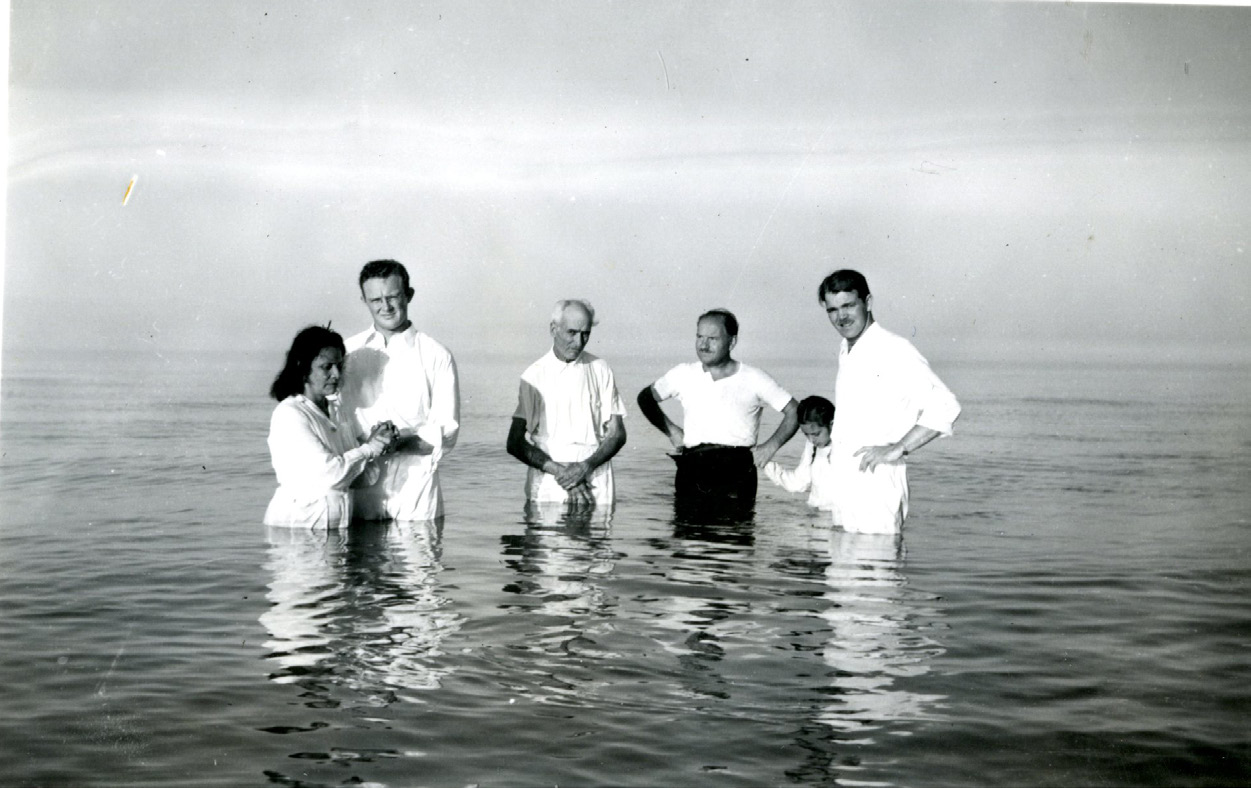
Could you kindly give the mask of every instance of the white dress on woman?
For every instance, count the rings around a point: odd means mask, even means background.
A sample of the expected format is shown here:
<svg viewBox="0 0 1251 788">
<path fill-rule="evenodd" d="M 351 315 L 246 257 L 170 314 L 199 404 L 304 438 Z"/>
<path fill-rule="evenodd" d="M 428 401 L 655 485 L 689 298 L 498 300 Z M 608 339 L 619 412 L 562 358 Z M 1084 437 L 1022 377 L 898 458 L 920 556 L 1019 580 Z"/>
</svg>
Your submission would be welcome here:
<svg viewBox="0 0 1251 788">
<path fill-rule="evenodd" d="M 269 504 L 264 519 L 264 524 L 327 529 L 346 527 L 352 518 L 351 484 L 367 469 L 369 461 L 379 455 L 375 449 L 367 445 L 358 445 L 352 429 L 340 423 L 334 402 L 329 417 L 301 393 L 287 398 L 277 405 L 272 414 L 268 443 L 279 486 Z"/>
</svg>

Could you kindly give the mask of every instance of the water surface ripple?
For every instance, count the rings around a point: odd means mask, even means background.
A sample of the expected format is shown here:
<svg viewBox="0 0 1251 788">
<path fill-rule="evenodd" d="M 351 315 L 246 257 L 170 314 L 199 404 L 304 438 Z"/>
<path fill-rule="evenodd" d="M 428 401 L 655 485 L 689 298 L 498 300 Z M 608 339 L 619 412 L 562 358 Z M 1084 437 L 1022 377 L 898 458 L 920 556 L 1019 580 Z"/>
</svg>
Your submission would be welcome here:
<svg viewBox="0 0 1251 788">
<path fill-rule="evenodd" d="M 26 786 L 301 786 L 1222 785 L 1251 782 L 1247 713 L 1251 710 L 1251 376 L 1242 368 L 1136 369 L 965 362 L 943 372 L 966 406 L 955 438 L 929 446 L 912 465 L 914 511 L 902 539 L 842 534 L 794 497 L 763 485 L 754 518 L 745 524 L 693 525 L 674 518 L 666 445 L 631 412 L 629 442 L 617 461 L 619 500 L 614 511 L 575 517 L 522 504 L 523 469 L 503 452 L 516 377 L 527 360 L 460 359 L 466 373 L 464 436 L 446 464 L 447 522 L 366 525 L 326 535 L 259 525 L 273 482 L 264 443 L 268 369 L 244 358 L 83 358 L 79 364 L 6 360 L 0 456 L 0 670 L 6 690 L 0 722 L 0 784 Z M 834 370 L 760 361 L 798 394 L 830 392 Z M 623 390 L 635 391 L 668 361 L 643 358 L 617 367 Z"/>
</svg>

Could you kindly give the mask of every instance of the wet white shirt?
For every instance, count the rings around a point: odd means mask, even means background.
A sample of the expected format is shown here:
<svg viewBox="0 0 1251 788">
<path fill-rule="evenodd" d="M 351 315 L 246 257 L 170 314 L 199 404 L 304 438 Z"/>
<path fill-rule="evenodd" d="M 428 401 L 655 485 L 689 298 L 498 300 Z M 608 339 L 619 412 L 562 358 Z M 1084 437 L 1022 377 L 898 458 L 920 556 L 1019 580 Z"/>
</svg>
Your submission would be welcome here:
<svg viewBox="0 0 1251 788">
<path fill-rule="evenodd" d="M 376 484 L 356 489 L 355 500 L 358 516 L 367 519 L 427 520 L 442 516 L 443 508 L 437 468 L 442 455 L 454 447 L 459 433 L 459 394 L 457 372 L 451 352 L 435 340 L 411 326 L 388 340 L 373 327 L 348 339 L 341 394 L 342 413 L 361 439 L 378 423 L 392 421 L 402 437 L 418 436 L 434 447 L 430 454 L 397 453 L 383 457 L 381 478 Z"/>
<path fill-rule="evenodd" d="M 835 474 L 831 459 L 832 443 L 816 449 L 810 441 L 805 440 L 805 446 L 799 462 L 793 470 L 783 469 L 777 461 L 770 461 L 764 468 L 765 475 L 776 484 L 789 492 L 809 492 L 808 504 L 819 509 L 832 510 L 835 504 Z"/>
<path fill-rule="evenodd" d="M 675 397 L 682 403 L 684 446 L 691 447 L 706 443 L 730 446 L 752 447 L 756 445 L 761 412 L 766 404 L 780 413 L 793 398 L 768 375 L 757 368 L 738 361 L 739 368 L 734 374 L 717 380 L 698 362 L 676 365 L 653 384 L 654 395 L 661 401 Z"/>
<path fill-rule="evenodd" d="M 949 436 L 961 409 L 954 395 L 931 370 L 928 363 L 909 341 L 873 323 L 866 328 L 852 348 L 843 339 L 835 390 L 835 417 L 832 430 L 834 483 L 839 492 L 833 511 L 834 522 L 849 531 L 868 533 L 890 533 L 899 531 L 908 512 L 908 491 L 905 463 L 880 464 L 872 471 L 859 471 L 860 459 L 853 454 L 863 447 L 893 444 L 918 424 Z"/>
<path fill-rule="evenodd" d="M 525 420 L 529 440 L 557 463 L 570 463 L 587 459 L 596 451 L 606 435 L 607 426 L 614 416 L 626 417 L 626 407 L 617 390 L 612 372 L 606 361 L 584 351 L 572 362 L 565 362 L 550 351 L 523 372 L 519 389 L 518 405 L 513 417 Z M 526 484 L 527 499 L 538 501 L 564 501 L 568 495 L 552 475 L 530 467 Z M 612 464 L 610 460 L 596 468 L 588 478 L 597 503 L 611 504 L 614 499 Z"/>
<path fill-rule="evenodd" d="M 371 447 L 359 445 L 351 429 L 339 421 L 332 403 L 330 417 L 302 395 L 293 395 L 278 404 L 271 417 L 268 445 L 279 486 L 268 506 L 264 520 L 266 525 L 300 526 L 322 529 L 345 528 L 353 516 L 349 487 L 377 454 Z"/>
</svg>

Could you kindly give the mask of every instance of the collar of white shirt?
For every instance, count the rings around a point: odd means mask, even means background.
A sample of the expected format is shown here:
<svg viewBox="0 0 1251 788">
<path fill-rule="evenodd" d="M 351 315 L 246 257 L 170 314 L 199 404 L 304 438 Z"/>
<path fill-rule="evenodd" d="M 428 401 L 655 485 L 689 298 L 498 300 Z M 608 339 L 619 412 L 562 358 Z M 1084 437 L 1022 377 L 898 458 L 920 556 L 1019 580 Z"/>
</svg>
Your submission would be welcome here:
<svg viewBox="0 0 1251 788">
<path fill-rule="evenodd" d="M 370 326 L 369 333 L 364 343 L 365 346 L 376 345 L 388 346 L 389 342 L 385 335 L 374 326 Z M 411 348 L 415 344 L 418 332 L 414 324 L 410 321 L 409 326 L 404 330 L 393 335 L 401 337 L 407 346 Z"/>
<path fill-rule="evenodd" d="M 322 420 L 327 422 L 332 429 L 336 428 L 336 422 L 339 403 L 339 395 L 335 394 L 327 398 L 327 406 L 330 414 L 325 413 L 311 400 L 302 393 L 297 393 L 295 396 L 297 400 L 306 410 Z"/>
<path fill-rule="evenodd" d="M 549 363 L 553 363 L 559 366 L 559 368 L 566 368 L 576 364 L 584 362 L 586 354 L 585 351 L 581 351 L 577 357 L 571 361 L 566 361 L 555 354 L 555 349 L 550 349 L 548 355 Z"/>
<path fill-rule="evenodd" d="M 863 330 L 857 339 L 855 345 L 860 346 L 867 338 L 872 345 L 873 339 L 879 332 L 879 323 L 874 321 Z M 846 354 L 852 350 L 853 346 L 845 339 L 842 340 L 842 354 Z"/>
</svg>

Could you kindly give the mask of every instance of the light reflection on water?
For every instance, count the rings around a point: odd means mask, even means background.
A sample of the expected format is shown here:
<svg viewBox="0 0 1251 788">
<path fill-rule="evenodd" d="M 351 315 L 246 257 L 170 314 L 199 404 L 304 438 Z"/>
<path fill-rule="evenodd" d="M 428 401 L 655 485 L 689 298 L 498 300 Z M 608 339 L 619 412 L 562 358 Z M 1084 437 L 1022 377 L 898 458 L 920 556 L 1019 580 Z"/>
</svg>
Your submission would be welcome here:
<svg viewBox="0 0 1251 788">
<path fill-rule="evenodd" d="M 821 722 L 841 732 L 868 734 L 889 722 L 937 720 L 944 695 L 912 693 L 894 686 L 898 677 L 917 677 L 929 672 L 929 659 L 945 653 L 940 644 L 917 629 L 914 623 L 920 612 L 915 594 L 908 591 L 902 565 L 904 553 L 903 539 L 894 535 L 856 534 L 835 531 L 829 533 L 830 561 L 825 573 L 827 590 L 823 597 L 829 604 L 820 614 L 829 627 L 829 637 L 822 654 L 832 680 L 832 700 L 821 716 Z M 922 612 L 928 618 L 938 613 L 932 606 Z"/>
<path fill-rule="evenodd" d="M 713 720 L 761 717 L 784 721 L 787 705 L 809 706 L 812 721 L 829 729 L 841 745 L 869 744 L 884 727 L 897 733 L 909 723 L 941 719 L 942 695 L 909 691 L 898 680 L 923 676 L 944 647 L 920 628 L 940 615 L 935 600 L 908 589 L 901 538 L 845 533 L 798 524 L 772 529 L 750 521 L 697 527 L 680 519 L 667 524 L 674 536 L 649 539 L 643 562 L 650 572 L 623 580 L 614 574 L 625 555 L 614 545 L 611 511 L 567 512 L 558 507 L 527 505 L 521 531 L 500 535 L 499 560 L 505 570 L 498 607 L 510 622 L 472 659 L 449 647 L 464 623 L 442 587 L 442 526 L 435 524 L 359 524 L 344 532 L 314 532 L 285 528 L 268 528 L 268 608 L 263 614 L 271 682 L 299 687 L 301 702 L 314 709 L 383 709 L 399 701 L 425 703 L 419 693 L 439 690 L 460 665 L 517 700 L 583 711 L 590 735 L 605 704 L 650 717 L 687 711 Z M 646 695 L 606 679 L 614 667 L 637 673 L 650 653 Z M 857 758 L 821 769 L 855 775 L 867 768 Z M 795 582 L 773 585 L 772 570 L 783 568 Z M 773 531 L 765 541 L 755 538 L 758 528 Z M 774 695 L 793 699 L 778 707 Z"/>
<path fill-rule="evenodd" d="M 265 644 L 275 668 L 269 678 L 278 683 L 296 683 L 318 698 L 308 703 L 340 703 L 331 685 L 349 690 L 354 703 L 386 705 L 394 701 L 396 691 L 437 689 L 443 677 L 454 669 L 439 647 L 460 626 L 462 616 L 446 609 L 449 601 L 439 587 L 442 526 L 428 523 L 360 523 L 348 530 L 330 532 L 268 526 L 269 555 L 265 567 L 271 576 L 267 598 L 272 605 L 259 619 L 271 637 Z"/>
</svg>

